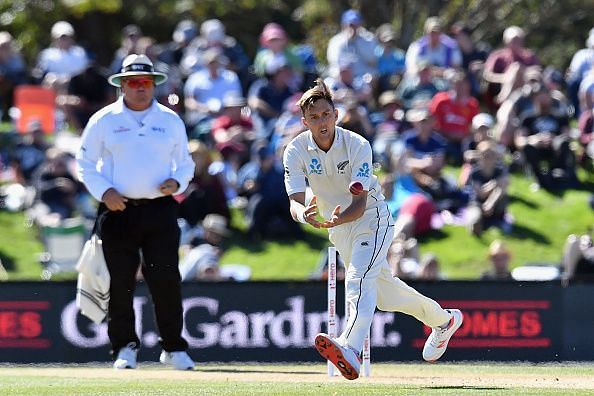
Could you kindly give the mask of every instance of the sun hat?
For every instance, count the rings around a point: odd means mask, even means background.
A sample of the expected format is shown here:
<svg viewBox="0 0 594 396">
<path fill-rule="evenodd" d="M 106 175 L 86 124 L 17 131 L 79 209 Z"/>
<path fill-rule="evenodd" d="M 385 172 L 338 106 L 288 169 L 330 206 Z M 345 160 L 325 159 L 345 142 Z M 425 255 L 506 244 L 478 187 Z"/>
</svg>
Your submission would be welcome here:
<svg viewBox="0 0 594 396">
<path fill-rule="evenodd" d="M 51 37 L 54 39 L 61 38 L 59 37 L 66 36 L 72 37 L 76 34 L 75 33 L 74 29 L 71 24 L 65 21 L 58 21 L 52 26 L 51 31 Z"/>
<path fill-rule="evenodd" d="M 222 236 L 226 236 L 230 235 L 230 231 L 227 227 L 227 220 L 224 216 L 217 214 L 213 213 L 206 215 L 202 223 L 202 227 L 207 231 L 213 232 L 217 234 Z"/>
<path fill-rule="evenodd" d="M 492 128 L 494 125 L 494 119 L 490 114 L 486 113 L 479 113 L 472 118 L 472 128 L 476 130 L 482 127 Z"/>
<path fill-rule="evenodd" d="M 155 81 L 155 85 L 159 85 L 163 83 L 167 80 L 167 75 L 160 72 L 155 72 L 153 64 L 147 56 L 143 54 L 130 54 L 123 60 L 121 72 L 111 75 L 108 79 L 109 83 L 114 86 L 119 87 L 121 86 L 121 80 L 126 77 L 131 76 L 153 76 Z"/>
</svg>

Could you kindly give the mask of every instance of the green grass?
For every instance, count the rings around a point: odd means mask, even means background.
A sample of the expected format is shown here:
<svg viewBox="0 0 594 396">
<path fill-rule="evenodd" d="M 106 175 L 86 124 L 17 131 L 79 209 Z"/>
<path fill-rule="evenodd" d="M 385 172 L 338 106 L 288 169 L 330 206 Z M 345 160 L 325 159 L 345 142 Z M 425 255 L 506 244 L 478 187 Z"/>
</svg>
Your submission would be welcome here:
<svg viewBox="0 0 594 396">
<path fill-rule="evenodd" d="M 559 263 L 566 238 L 570 233 L 582 233 L 594 224 L 594 212 L 588 205 L 589 191 L 569 191 L 558 196 L 541 190 L 536 192 L 529 191 L 530 181 L 520 175 L 512 175 L 510 211 L 515 218 L 515 226 L 511 235 L 503 235 L 498 228 L 489 229 L 479 238 L 470 236 L 465 228 L 460 226 L 446 226 L 420 239 L 421 253 L 434 252 L 439 257 L 444 274 L 450 279 L 476 279 L 488 265 L 486 254 L 490 243 L 495 239 L 503 239 L 512 252 L 512 268 L 527 262 Z M 237 263 L 249 265 L 252 269 L 252 279 L 260 280 L 306 279 L 318 264 L 322 250 L 329 245 L 326 230 L 317 230 L 306 226 L 307 234 L 303 240 L 290 239 L 254 242 L 245 233 L 245 225 L 239 212 L 233 211 L 233 221 L 234 233 L 226 242 L 226 251 L 222 259 L 222 264 Z M 0 258 L 9 272 L 10 280 L 39 280 L 41 268 L 36 258 L 43 248 L 37 240 L 34 230 L 26 227 L 24 215 L 0 212 Z"/>
<path fill-rule="evenodd" d="M 153 365 L 135 370 L 117 371 L 107 368 L 107 364 L 96 366 L 87 365 L 52 367 L 41 365 L 28 367 L 16 366 L 3 367 L 0 371 L 0 394 L 21 395 L 130 395 L 194 395 L 372 395 L 567 395 L 590 395 L 594 389 L 594 369 L 593 365 L 569 364 L 494 364 L 469 362 L 462 364 L 372 364 L 372 377 L 349 381 L 338 377 L 327 378 L 324 364 L 277 365 L 265 364 L 255 365 L 203 364 L 194 372 L 176 372 Z"/>
</svg>

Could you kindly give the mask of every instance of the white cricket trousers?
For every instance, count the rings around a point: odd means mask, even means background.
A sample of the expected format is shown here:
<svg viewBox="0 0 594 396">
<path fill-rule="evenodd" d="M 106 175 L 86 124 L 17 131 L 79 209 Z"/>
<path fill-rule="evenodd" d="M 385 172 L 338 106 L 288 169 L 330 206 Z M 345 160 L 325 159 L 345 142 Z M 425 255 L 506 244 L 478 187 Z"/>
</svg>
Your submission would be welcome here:
<svg viewBox="0 0 594 396">
<path fill-rule="evenodd" d="M 401 312 L 411 315 L 431 328 L 445 324 L 451 316 L 435 301 L 421 294 L 399 279 L 392 276 L 387 259 L 388 249 L 394 237 L 394 222 L 389 211 L 378 208 L 367 209 L 363 216 L 355 222 L 347 223 L 329 230 L 329 238 L 340 254 L 347 267 L 345 282 L 347 300 L 350 306 L 350 316 L 346 327 L 339 338 L 339 342 L 361 352 L 364 341 L 372 322 L 376 306 L 379 310 L 391 312 Z"/>
</svg>

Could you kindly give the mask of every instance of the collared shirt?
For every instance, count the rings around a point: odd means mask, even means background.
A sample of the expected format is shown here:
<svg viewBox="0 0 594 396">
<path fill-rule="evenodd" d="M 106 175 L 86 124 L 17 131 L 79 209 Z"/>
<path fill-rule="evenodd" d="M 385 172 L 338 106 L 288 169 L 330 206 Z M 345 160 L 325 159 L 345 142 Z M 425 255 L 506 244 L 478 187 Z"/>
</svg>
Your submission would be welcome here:
<svg viewBox="0 0 594 396">
<path fill-rule="evenodd" d="M 372 151 L 369 142 L 359 135 L 353 132 L 337 126 L 334 141 L 327 153 L 320 149 L 313 139 L 311 131 L 306 131 L 300 134 L 291 141 L 284 152 L 285 185 L 288 196 L 300 192 L 306 192 L 306 178 L 312 190 L 316 196 L 321 215 L 325 218 L 330 218 L 333 210 L 339 204 L 343 210 L 351 204 L 352 196 L 349 190 L 349 184 L 354 181 L 361 182 L 365 190 L 369 191 L 367 201 L 366 211 L 379 206 L 385 207 L 384 198 L 377 177 L 373 174 Z"/>
<path fill-rule="evenodd" d="M 185 97 L 192 97 L 197 101 L 205 104 L 210 102 L 218 105 L 222 105 L 224 98 L 228 96 L 242 96 L 242 91 L 240 82 L 236 72 L 219 67 L 217 79 L 213 79 L 208 69 L 204 68 L 190 75 L 184 87 L 184 93 Z"/>
<path fill-rule="evenodd" d="M 98 201 L 109 188 L 114 188 L 121 194 L 132 199 L 153 198 L 163 196 L 159 189 L 159 185 L 169 178 L 175 179 L 180 186 L 177 192 L 184 192 L 194 174 L 194 163 L 188 151 L 188 145 L 184 123 L 175 112 L 154 101 L 148 113 L 141 123 L 128 112 L 121 96 L 117 101 L 105 107 L 92 116 L 83 133 L 81 148 L 77 155 L 77 167 L 79 178 Z"/>
<path fill-rule="evenodd" d="M 54 47 L 50 47 L 42 51 L 39 58 L 39 68 L 45 73 L 54 73 L 62 77 L 72 77 L 79 74 L 84 71 L 88 64 L 88 58 L 84 49 L 79 46 L 73 46 L 66 50 Z"/>
</svg>

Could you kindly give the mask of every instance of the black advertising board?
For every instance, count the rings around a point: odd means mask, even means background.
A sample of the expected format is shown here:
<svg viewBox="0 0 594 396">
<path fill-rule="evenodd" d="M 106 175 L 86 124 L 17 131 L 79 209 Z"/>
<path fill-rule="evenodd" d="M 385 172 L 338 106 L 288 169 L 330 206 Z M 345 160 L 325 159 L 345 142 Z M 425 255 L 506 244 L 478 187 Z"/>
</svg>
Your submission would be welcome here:
<svg viewBox="0 0 594 396">
<path fill-rule="evenodd" d="M 184 335 L 190 345 L 190 354 L 198 361 L 316 362 L 321 360 L 311 345 L 315 333 L 326 330 L 326 283 L 313 282 L 249 282 L 243 283 L 205 283 L 183 284 L 183 297 L 185 320 Z M 513 283 L 442 282 L 412 284 L 416 289 L 440 302 L 444 308 L 459 308 L 465 313 L 465 322 L 452 340 L 446 356 L 447 360 L 502 360 L 549 361 L 573 359 L 591 360 L 592 353 L 571 353 L 577 349 L 592 351 L 592 346 L 584 349 L 591 339 L 579 335 L 594 330 L 594 320 L 587 321 L 585 326 L 579 326 L 580 332 L 568 330 L 568 326 L 577 328 L 582 311 L 575 308 L 569 311 L 564 307 L 577 297 L 572 287 L 564 288 L 554 283 Z M 109 345 L 105 323 L 97 325 L 80 315 L 75 305 L 75 282 L 16 282 L 2 284 L 0 291 L 0 362 L 81 362 L 109 360 Z M 413 318 L 403 314 L 377 311 L 371 330 L 372 361 L 421 361 L 421 348 L 430 330 Z M 139 359 L 156 361 L 160 352 L 150 300 L 145 284 L 139 284 L 134 303 L 137 320 L 136 327 L 143 344 Z M 579 298 L 594 301 L 594 286 L 581 286 Z M 337 310 L 341 320 L 343 313 L 343 288 L 339 284 Z M 345 324 L 339 320 L 339 329 Z"/>
</svg>

